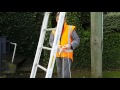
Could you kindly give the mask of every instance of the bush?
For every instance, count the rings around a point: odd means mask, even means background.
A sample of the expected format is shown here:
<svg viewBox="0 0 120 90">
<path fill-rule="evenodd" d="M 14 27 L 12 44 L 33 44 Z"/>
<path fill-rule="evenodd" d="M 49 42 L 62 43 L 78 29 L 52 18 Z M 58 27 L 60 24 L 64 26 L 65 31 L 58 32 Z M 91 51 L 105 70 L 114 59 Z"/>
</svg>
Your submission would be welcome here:
<svg viewBox="0 0 120 90">
<path fill-rule="evenodd" d="M 103 69 L 111 69 L 112 68 L 113 69 L 120 68 L 120 33 L 115 32 L 113 33 L 105 33 L 104 36 L 103 53 Z"/>
<path fill-rule="evenodd" d="M 16 54 L 18 54 L 24 56 L 30 57 L 35 55 L 36 48 L 38 41 L 39 38 L 41 25 L 43 17 L 43 13 L 41 12 L 42 13 L 36 12 L 1 12 L 0 15 L 0 36 L 5 36 L 9 37 L 10 41 L 13 42 L 17 43 L 17 47 Z"/>
<path fill-rule="evenodd" d="M 105 15 L 104 18 L 104 32 L 115 32 L 113 31 L 117 32 L 120 32 L 120 13 L 109 13 Z"/>
<path fill-rule="evenodd" d="M 28 57 L 34 57 L 36 52 L 38 42 L 40 34 L 41 25 L 42 25 L 43 16 L 43 12 L 0 12 L 0 36 L 8 36 L 10 40 L 10 41 L 14 42 L 18 44 L 16 53 L 23 56 Z M 103 67 L 104 69 L 115 68 L 119 68 L 120 66 L 120 43 L 120 32 L 119 34 L 120 28 L 120 17 L 119 13 L 109 13 L 104 15 L 104 31 L 103 52 Z M 75 12 L 67 12 L 67 20 L 68 24 L 75 25 L 76 27 L 76 31 L 78 34 L 80 38 L 80 42 L 79 46 L 75 49 L 74 54 L 74 60 L 73 65 L 72 65 L 74 69 L 79 68 L 90 68 L 91 56 L 90 58 L 91 53 L 90 48 L 90 28 L 88 24 L 87 28 L 83 28 L 83 23 L 85 23 L 89 22 L 89 13 Z M 52 17 L 49 19 L 52 19 L 52 22 L 49 22 L 49 27 L 53 27 L 56 26 L 55 19 L 55 12 Z M 48 51 L 43 53 L 44 55 L 44 61 L 47 66 L 48 63 L 48 58 L 50 55 Z M 48 47 L 50 47 L 48 42 L 50 33 L 47 33 L 44 45 Z M 86 19 L 83 18 L 85 18 L 86 16 Z"/>
<path fill-rule="evenodd" d="M 86 17 L 81 17 L 81 12 L 68 12 L 67 15 L 67 20 L 68 24 L 75 25 L 76 27 L 76 31 L 78 34 L 80 38 L 80 43 L 78 47 L 74 50 L 74 61 L 72 66 L 74 69 L 79 68 L 90 68 L 90 30 L 84 30 L 86 29 L 82 27 L 82 23 L 84 23 L 82 22 L 87 23 L 82 20 L 82 19 Z"/>
<path fill-rule="evenodd" d="M 119 51 L 120 45 L 120 32 L 119 34 L 120 30 L 120 13 L 115 13 L 111 12 L 107 14 L 104 16 L 104 33 L 103 37 L 104 35 L 103 42 L 104 42 L 103 47 L 103 69 L 108 69 L 112 68 L 112 69 L 116 68 L 120 68 L 120 49 Z"/>
</svg>

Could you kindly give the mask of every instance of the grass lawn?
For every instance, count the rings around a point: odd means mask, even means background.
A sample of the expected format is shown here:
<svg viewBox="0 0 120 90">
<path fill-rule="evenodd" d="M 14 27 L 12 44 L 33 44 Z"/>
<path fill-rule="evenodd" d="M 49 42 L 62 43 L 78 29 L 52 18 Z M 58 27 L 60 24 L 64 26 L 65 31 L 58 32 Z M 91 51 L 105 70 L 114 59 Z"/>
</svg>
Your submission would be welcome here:
<svg viewBox="0 0 120 90">
<path fill-rule="evenodd" d="M 103 71 L 103 78 L 120 78 L 120 71 Z"/>
<path fill-rule="evenodd" d="M 72 77 L 75 78 L 91 78 L 91 74 L 90 70 L 77 70 L 73 72 L 72 73 Z M 102 73 L 102 78 L 120 78 L 120 70 L 112 70 L 108 71 L 106 70 L 102 72 L 103 74 Z"/>
<path fill-rule="evenodd" d="M 71 74 L 72 78 L 91 78 L 91 74 L 90 70 L 82 69 L 84 70 L 73 70 Z M 120 70 L 109 70 L 111 71 L 106 70 L 106 71 L 101 72 L 103 73 L 102 78 L 120 78 Z M 7 78 L 30 78 L 30 72 L 17 72 L 14 74 L 7 74 Z M 36 74 L 36 78 L 44 78 L 45 76 L 45 72 L 39 72 Z M 54 71 L 52 79 L 53 78 L 57 78 L 57 73 L 55 72 Z"/>
</svg>

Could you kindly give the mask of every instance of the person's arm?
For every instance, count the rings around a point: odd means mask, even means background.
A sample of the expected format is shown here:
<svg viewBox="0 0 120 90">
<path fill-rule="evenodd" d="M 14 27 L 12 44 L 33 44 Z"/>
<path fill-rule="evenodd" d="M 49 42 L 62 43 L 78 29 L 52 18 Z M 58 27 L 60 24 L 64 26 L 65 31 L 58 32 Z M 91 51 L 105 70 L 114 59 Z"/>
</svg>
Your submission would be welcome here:
<svg viewBox="0 0 120 90">
<path fill-rule="evenodd" d="M 49 40 L 49 45 L 52 47 L 53 46 L 54 36 L 52 32 L 51 32 Z"/>
<path fill-rule="evenodd" d="M 78 35 L 75 30 L 74 30 L 72 34 L 72 37 L 73 41 L 71 43 L 71 49 L 73 49 L 73 50 L 79 45 L 80 41 L 80 37 Z"/>
</svg>

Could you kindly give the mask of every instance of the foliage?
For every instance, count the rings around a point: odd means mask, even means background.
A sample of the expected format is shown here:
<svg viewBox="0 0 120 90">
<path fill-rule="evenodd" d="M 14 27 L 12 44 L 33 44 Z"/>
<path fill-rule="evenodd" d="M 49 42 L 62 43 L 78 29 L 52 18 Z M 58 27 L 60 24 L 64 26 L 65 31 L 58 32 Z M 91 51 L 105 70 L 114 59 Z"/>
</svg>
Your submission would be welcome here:
<svg viewBox="0 0 120 90">
<path fill-rule="evenodd" d="M 9 37 L 10 41 L 13 42 L 17 43 L 17 52 L 15 53 L 25 56 L 31 56 L 35 55 L 35 52 L 38 41 L 39 36 L 40 32 L 41 22 L 43 17 L 43 13 L 36 12 L 32 13 L 34 12 L 1 12 L 0 15 L 0 36 L 5 36 Z"/>
<path fill-rule="evenodd" d="M 114 68 L 114 69 L 116 68 L 120 68 L 120 49 L 119 51 L 120 45 L 120 13 L 118 12 L 110 12 L 104 16 L 104 34 L 103 34 L 104 36 L 103 41 L 104 39 L 103 50 L 103 69 L 107 69 Z"/>
<path fill-rule="evenodd" d="M 120 32 L 120 13 L 109 13 L 105 15 L 104 18 L 104 32 L 115 32 L 113 31 L 117 32 Z"/>
<path fill-rule="evenodd" d="M 80 38 L 80 43 L 78 47 L 74 50 L 74 61 L 72 66 L 74 69 L 77 68 L 85 68 L 88 67 L 86 68 L 90 67 L 90 30 L 88 30 L 86 31 L 82 26 L 82 22 L 81 24 L 82 20 L 83 19 L 80 19 L 84 17 L 81 17 L 81 12 L 68 12 L 67 14 L 67 18 L 68 24 L 75 25 L 76 27 L 76 31 L 78 34 Z"/>
<path fill-rule="evenodd" d="M 111 32 L 113 33 L 104 33 L 104 38 L 103 53 L 103 69 L 107 69 L 114 68 L 112 69 L 120 68 L 120 33 L 113 32 L 115 33 Z"/>
<path fill-rule="evenodd" d="M 13 42 L 17 43 L 17 54 L 27 57 L 34 57 L 34 56 L 36 52 L 38 42 L 40 34 L 41 25 L 42 25 L 43 16 L 43 12 L 0 12 L 0 36 L 8 36 L 11 42 Z M 103 69 L 116 68 L 120 68 L 120 44 L 119 45 L 120 41 L 120 14 L 118 13 L 105 13 L 104 16 L 104 30 L 103 34 L 104 38 L 103 43 Z M 67 12 L 67 20 L 68 24 L 77 26 L 76 27 L 76 31 L 78 34 L 80 38 L 80 43 L 78 47 L 74 50 L 74 61 L 72 66 L 74 69 L 79 68 L 90 68 L 91 57 L 90 56 L 91 52 L 90 51 L 90 27 L 90 13 L 88 12 Z M 48 64 L 48 60 L 50 55 L 50 52 L 46 51 L 41 55 L 43 56 L 44 54 L 43 64 L 44 62 L 46 66 Z M 48 27 L 54 27 L 56 26 L 55 17 L 56 12 L 54 12 L 52 16 L 49 18 L 53 21 L 51 23 L 50 21 Z M 48 42 L 49 40 L 50 31 L 46 35 L 45 39 L 44 46 L 50 47 Z"/>
</svg>

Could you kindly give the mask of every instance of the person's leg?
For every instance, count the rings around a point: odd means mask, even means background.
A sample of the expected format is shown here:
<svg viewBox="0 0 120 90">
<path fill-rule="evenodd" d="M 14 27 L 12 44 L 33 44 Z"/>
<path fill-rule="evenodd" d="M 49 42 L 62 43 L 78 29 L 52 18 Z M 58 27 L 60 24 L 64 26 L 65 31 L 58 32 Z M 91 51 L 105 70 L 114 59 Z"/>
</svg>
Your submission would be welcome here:
<svg viewBox="0 0 120 90">
<path fill-rule="evenodd" d="M 62 74 L 63 78 L 71 78 L 71 66 L 72 62 L 71 59 L 67 58 L 63 58 L 63 65 L 62 63 L 63 67 L 62 65 L 63 70 L 62 71 L 63 73 Z"/>
<path fill-rule="evenodd" d="M 61 58 L 56 58 L 56 64 L 57 68 L 58 78 L 62 78 L 62 63 Z"/>
</svg>

